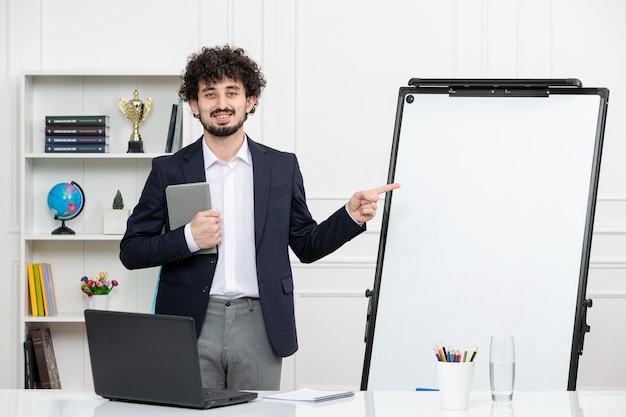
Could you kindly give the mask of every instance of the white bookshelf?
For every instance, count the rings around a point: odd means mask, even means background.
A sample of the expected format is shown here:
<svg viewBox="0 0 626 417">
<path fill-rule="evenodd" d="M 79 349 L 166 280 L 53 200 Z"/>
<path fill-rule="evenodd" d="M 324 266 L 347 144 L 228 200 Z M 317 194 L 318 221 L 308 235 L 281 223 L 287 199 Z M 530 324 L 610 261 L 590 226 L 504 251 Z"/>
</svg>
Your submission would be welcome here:
<svg viewBox="0 0 626 417">
<path fill-rule="evenodd" d="M 179 76 L 175 74 L 128 74 L 122 73 L 94 74 L 32 72 L 23 74 L 21 85 L 21 129 L 20 133 L 21 205 L 20 341 L 20 349 L 30 327 L 50 327 L 62 388 L 74 390 L 90 390 L 93 386 L 85 334 L 83 313 L 87 297 L 79 291 L 81 276 L 94 276 L 100 271 L 107 271 L 111 279 L 116 279 L 121 284 L 110 294 L 109 307 L 113 310 L 151 312 L 158 268 L 130 271 L 124 268 L 119 259 L 119 243 L 122 235 L 103 235 L 103 210 L 110 207 L 117 190 L 121 190 L 126 208 L 132 209 L 138 200 L 154 157 L 163 154 L 172 106 L 178 100 Z M 45 115 L 78 115 L 82 114 L 104 114 L 110 117 L 109 154 L 44 154 Z M 52 235 L 51 231 L 61 224 L 48 209 L 46 200 L 49 189 L 56 183 L 76 181 L 85 192 L 85 207 L 77 218 L 65 222 L 76 235 Z M 33 317 L 31 313 L 26 270 L 27 263 L 50 263 L 52 267 L 58 314 L 50 317 Z M 151 112 L 139 128 L 144 144 L 144 154 L 126 153 L 132 126 L 117 106 L 121 96 L 130 101 L 136 88 L 142 101 L 151 96 L 154 103 Z M 186 144 L 194 133 L 183 130 Z M 23 375 L 24 362 L 20 360 L 18 375 Z M 189 111 L 185 113 L 184 126 L 188 126 Z"/>
</svg>

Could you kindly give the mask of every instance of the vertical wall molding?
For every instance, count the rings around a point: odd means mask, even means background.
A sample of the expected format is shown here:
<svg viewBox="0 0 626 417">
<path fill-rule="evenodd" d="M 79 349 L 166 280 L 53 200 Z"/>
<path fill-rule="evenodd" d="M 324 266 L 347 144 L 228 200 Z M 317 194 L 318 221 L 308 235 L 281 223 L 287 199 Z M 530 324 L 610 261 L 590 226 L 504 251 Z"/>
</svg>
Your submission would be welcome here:
<svg viewBox="0 0 626 417">
<path fill-rule="evenodd" d="M 527 57 L 526 51 L 527 45 L 525 33 L 529 28 L 527 27 L 528 23 L 526 18 L 527 14 L 527 9 L 525 1 L 516 0 L 516 8 L 517 40 L 516 45 L 517 49 L 516 54 L 516 65 L 515 76 L 519 77 L 523 76 Z"/>
<path fill-rule="evenodd" d="M 9 128 L 9 133 L 11 138 L 15 138 L 20 137 L 20 108 L 21 100 L 19 95 L 20 87 L 20 81 L 19 72 L 17 66 L 17 50 L 16 21 L 10 17 L 15 16 L 18 0 L 8 0 L 6 3 L 6 16 L 4 22 L 6 25 L 6 54 L 4 58 L 6 61 L 6 69 L 5 78 L 8 96 L 3 99 L 8 101 L 6 104 L 6 115 Z M 21 149 L 19 141 L 11 140 L 9 149 L 11 157 L 9 172 L 11 177 L 16 180 L 10 181 L 10 193 L 13 202 L 20 201 L 20 191 L 19 187 L 20 157 Z M 9 204 L 9 222 L 8 226 L 9 232 L 13 234 L 15 239 L 17 239 L 20 231 L 21 209 L 19 204 Z"/>
<path fill-rule="evenodd" d="M 12 260 L 10 266 L 11 273 L 10 282 L 7 286 L 11 295 L 11 299 L 18 301 L 23 294 L 20 294 L 20 287 L 19 283 L 21 279 L 21 275 L 20 260 Z M 10 335 L 9 340 L 16 341 L 20 341 L 20 332 L 17 325 L 19 322 L 19 311 L 16 310 L 19 308 L 19 303 L 15 303 L 18 304 L 13 308 L 9 309 L 10 317 L 3 317 L 3 320 L 8 321 L 8 329 L 7 333 Z M 13 366 L 11 371 L 12 373 L 12 387 L 18 387 L 20 378 L 18 371 L 21 367 Z M 14 348 L 12 355 L 13 359 L 12 363 L 23 363 L 21 350 Z M 20 344 L 14 343 L 14 347 Z"/>
<path fill-rule="evenodd" d="M 17 55 L 17 23 L 13 16 L 17 15 L 18 0 L 7 0 L 4 4 L 5 14 L 2 18 L 4 25 L 4 33 L 1 39 L 5 47 L 5 54 L 2 58 L 2 66 L 4 70 L 2 85 L 6 87 L 6 96 L 2 97 L 3 123 L 6 127 L 5 133 L 9 134 L 9 153 L 11 161 L 7 161 L 6 168 L 11 179 L 4 185 L 10 189 L 9 201 L 5 201 L 7 213 L 6 225 L 9 236 L 5 240 L 11 248 L 18 248 L 21 216 L 20 204 L 13 204 L 20 201 L 20 143 L 12 138 L 19 137 L 20 100 L 19 93 L 20 88 Z M 17 367 L 12 364 L 21 363 L 21 350 L 18 349 L 19 333 L 17 329 L 20 296 L 19 291 L 20 270 L 19 256 L 19 250 L 14 254 L 9 249 L 5 254 L 5 261 L 9 260 L 7 276 L 3 278 L 4 297 L 0 301 L 3 306 L 2 315 L 6 328 L 6 336 L 0 346 L 0 354 L 5 355 L 9 360 L 3 362 L 0 368 L 5 376 L 0 381 L 0 386 L 7 388 L 17 387 L 20 379 Z"/>
<path fill-rule="evenodd" d="M 302 28 L 302 0 L 296 0 L 295 3 L 295 46 L 294 56 L 295 60 L 294 65 L 295 80 L 294 107 L 295 111 L 294 116 L 294 131 L 295 135 L 294 142 L 294 152 L 298 154 L 300 147 L 300 141 L 302 137 L 301 127 L 302 113 L 302 104 L 298 92 L 301 91 L 302 69 L 301 55 L 302 53 L 302 35 L 299 28 Z"/>
<path fill-rule="evenodd" d="M 489 0 L 482 0 L 481 4 L 482 20 L 481 24 L 482 32 L 482 37 L 481 41 L 482 45 L 482 64 L 481 73 L 484 77 L 488 77 L 491 72 L 491 69 L 489 63 L 490 62 L 491 50 L 489 41 L 491 32 L 489 27 L 490 13 Z"/>
</svg>

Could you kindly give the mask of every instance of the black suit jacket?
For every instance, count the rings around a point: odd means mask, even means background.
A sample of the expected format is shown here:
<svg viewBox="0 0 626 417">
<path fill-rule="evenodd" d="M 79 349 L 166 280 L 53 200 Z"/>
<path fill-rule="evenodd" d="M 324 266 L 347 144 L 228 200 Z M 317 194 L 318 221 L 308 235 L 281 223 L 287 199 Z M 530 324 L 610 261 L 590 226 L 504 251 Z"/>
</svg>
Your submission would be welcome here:
<svg viewBox="0 0 626 417">
<path fill-rule="evenodd" d="M 316 223 L 307 207 L 303 182 L 296 156 L 291 153 L 281 152 L 247 139 L 253 162 L 256 262 L 260 299 L 268 336 L 273 347 L 279 356 L 289 356 L 297 350 L 297 341 L 294 311 L 293 291 L 294 287 L 288 249 L 289 246 L 302 263 L 310 263 L 336 250 L 346 242 L 365 230 L 365 225 L 359 226 L 349 215 L 343 206 L 322 223 Z M 192 255 L 186 244 L 183 227 L 171 231 L 168 223 L 165 189 L 168 185 L 206 181 L 201 138 L 173 155 L 154 158 L 151 170 L 138 203 L 128 221 L 126 232 L 120 244 L 120 259 L 129 270 L 162 265 L 156 302 L 156 313 L 193 316 L 198 335 L 204 321 L 208 300 L 208 292 L 211 286 L 218 255 Z"/>
</svg>

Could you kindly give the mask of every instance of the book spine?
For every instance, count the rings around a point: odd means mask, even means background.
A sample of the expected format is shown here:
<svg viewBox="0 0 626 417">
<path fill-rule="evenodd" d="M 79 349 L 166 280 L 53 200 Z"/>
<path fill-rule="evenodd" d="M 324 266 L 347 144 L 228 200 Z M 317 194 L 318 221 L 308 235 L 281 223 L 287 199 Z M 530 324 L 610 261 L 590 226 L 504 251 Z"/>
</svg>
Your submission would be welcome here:
<svg viewBox="0 0 626 417">
<path fill-rule="evenodd" d="M 39 278 L 41 289 L 41 295 L 43 303 L 44 310 L 44 314 L 45 316 L 49 316 L 49 310 L 48 299 L 46 291 L 46 287 L 43 272 L 41 266 L 41 264 L 36 264 L 34 265 L 35 271 L 35 275 L 40 277 Z"/>
<path fill-rule="evenodd" d="M 46 366 L 48 370 L 50 379 L 50 389 L 61 389 L 61 383 L 54 350 L 51 333 L 49 328 L 45 328 L 42 333 L 44 340 L 44 350 L 46 362 Z"/>
<path fill-rule="evenodd" d="M 50 299 L 52 315 L 57 313 L 57 311 L 56 294 L 55 293 L 53 276 L 52 271 L 51 264 L 47 263 L 44 263 L 43 265 L 45 273 L 49 282 L 50 294 Z"/>
<path fill-rule="evenodd" d="M 104 126 L 45 126 L 45 135 L 48 136 L 104 136 L 108 135 L 109 131 L 108 127 Z"/>
<path fill-rule="evenodd" d="M 29 332 L 32 338 L 33 348 L 35 356 L 35 361 L 38 371 L 41 382 L 41 388 L 50 388 L 50 375 L 47 369 L 47 365 L 46 358 L 44 350 L 44 343 L 43 330 L 39 329 L 34 329 Z"/>
<path fill-rule="evenodd" d="M 177 112 L 176 117 L 173 137 L 173 141 L 171 149 L 172 152 L 176 152 L 182 148 L 183 125 L 182 121 L 183 117 L 183 104 L 180 99 L 177 106 Z"/>
<path fill-rule="evenodd" d="M 31 316 L 38 316 L 37 296 L 34 279 L 34 275 L 33 264 L 27 264 L 27 275 L 29 292 L 29 296 L 31 304 Z"/>
<path fill-rule="evenodd" d="M 32 345 L 32 340 L 27 339 L 24 343 L 24 389 L 33 389 L 34 387 L 33 365 Z"/>
<path fill-rule="evenodd" d="M 39 275 L 39 271 L 36 264 L 32 264 L 33 269 L 34 283 L 35 287 L 37 304 L 37 316 L 45 316 L 44 305 L 43 303 L 41 283 Z"/>
<path fill-rule="evenodd" d="M 178 104 L 174 103 L 172 107 L 169 126 L 166 141 L 165 152 L 168 153 L 172 152 L 173 141 L 177 117 Z"/>
<path fill-rule="evenodd" d="M 41 387 L 41 383 L 39 377 L 39 373 L 37 367 L 32 337 L 30 334 L 26 334 L 26 339 L 24 343 L 25 375 L 25 389 L 37 389 Z"/>
<path fill-rule="evenodd" d="M 47 267 L 47 264 L 43 263 L 39 265 L 40 273 L 43 278 L 44 287 L 45 291 L 44 292 L 46 303 L 47 308 L 48 316 L 54 316 L 55 312 L 53 306 L 51 285 Z"/>
<path fill-rule="evenodd" d="M 102 135 L 104 136 L 46 136 L 45 139 L 46 144 L 52 144 L 50 145 L 59 144 L 106 144 L 108 141 L 108 136 Z"/>
<path fill-rule="evenodd" d="M 58 144 L 54 145 L 46 145 L 45 149 L 45 153 L 108 153 L 108 145 L 104 144 L 99 145 L 95 144 L 94 145 L 84 144 L 62 144 L 64 145 Z"/>
<path fill-rule="evenodd" d="M 109 126 L 109 117 L 105 115 L 80 115 L 78 116 L 46 116 L 45 118 L 47 126 L 57 126 L 61 125 L 66 126 Z"/>
</svg>

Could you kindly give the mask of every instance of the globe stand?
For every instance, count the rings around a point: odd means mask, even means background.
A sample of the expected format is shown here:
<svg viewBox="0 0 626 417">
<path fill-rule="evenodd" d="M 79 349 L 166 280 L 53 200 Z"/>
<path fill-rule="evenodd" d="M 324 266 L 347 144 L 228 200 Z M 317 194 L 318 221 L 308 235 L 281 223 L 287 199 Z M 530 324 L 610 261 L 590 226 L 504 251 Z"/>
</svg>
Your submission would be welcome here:
<svg viewBox="0 0 626 417">
<path fill-rule="evenodd" d="M 62 224 L 57 228 L 52 231 L 51 234 L 56 235 L 74 235 L 76 231 L 74 231 L 65 225 L 65 220 L 61 220 Z"/>
</svg>

